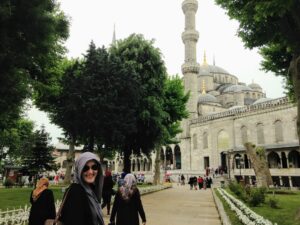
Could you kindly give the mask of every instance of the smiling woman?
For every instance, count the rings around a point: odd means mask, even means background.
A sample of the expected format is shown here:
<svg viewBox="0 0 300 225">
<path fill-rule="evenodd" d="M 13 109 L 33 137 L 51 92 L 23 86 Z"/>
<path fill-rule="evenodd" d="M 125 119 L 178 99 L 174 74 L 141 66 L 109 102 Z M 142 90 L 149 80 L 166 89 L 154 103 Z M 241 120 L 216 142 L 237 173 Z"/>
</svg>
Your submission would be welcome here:
<svg viewBox="0 0 300 225">
<path fill-rule="evenodd" d="M 98 158 L 95 154 L 89 152 L 85 152 L 79 156 L 75 163 L 74 183 L 70 186 L 62 211 L 60 220 L 66 225 L 104 225 L 100 204 L 100 199 L 102 195 L 103 178 L 103 174 L 102 170 L 101 165 Z"/>
</svg>

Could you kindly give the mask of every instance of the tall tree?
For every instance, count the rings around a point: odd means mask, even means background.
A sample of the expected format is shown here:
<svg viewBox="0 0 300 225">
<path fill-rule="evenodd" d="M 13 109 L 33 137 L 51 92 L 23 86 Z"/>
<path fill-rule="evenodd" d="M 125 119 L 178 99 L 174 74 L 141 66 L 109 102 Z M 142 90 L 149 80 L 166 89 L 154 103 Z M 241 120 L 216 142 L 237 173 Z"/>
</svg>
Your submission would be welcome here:
<svg viewBox="0 0 300 225">
<path fill-rule="evenodd" d="M 56 166 L 54 162 L 54 159 L 51 154 L 52 154 L 53 148 L 50 144 L 51 139 L 46 131 L 44 126 L 42 126 L 41 129 L 34 132 L 34 140 L 33 142 L 30 150 L 23 159 L 23 163 L 26 168 L 31 175 L 35 175 L 46 171 L 56 170 Z"/>
<path fill-rule="evenodd" d="M 157 144 L 155 150 L 155 165 L 154 180 L 153 178 L 155 184 L 159 183 L 160 179 L 160 152 L 161 146 L 166 145 L 179 143 L 175 136 L 182 131 L 180 128 L 180 121 L 183 119 L 188 117 L 188 112 L 186 109 L 186 104 L 190 95 L 184 93 L 184 87 L 181 79 L 176 74 L 176 76 L 168 78 L 165 83 L 164 90 L 164 102 L 163 106 L 165 114 L 163 123 L 165 131 L 163 138 L 160 143 Z"/>
<path fill-rule="evenodd" d="M 64 52 L 62 41 L 66 39 L 68 35 L 68 21 L 64 14 L 60 11 L 56 1 L 50 0 L 36 0 L 28 1 L 4 0 L 0 2 L 0 93 L 1 97 L 0 104 L 0 133 L 11 124 L 10 123 L 18 118 L 25 100 L 30 94 L 31 88 L 41 84 L 47 84 L 52 75 L 52 68 Z"/>
<path fill-rule="evenodd" d="M 228 0 L 216 0 L 217 5 L 218 4 L 226 10 L 230 18 L 238 20 L 240 22 L 238 32 L 238 34 L 242 39 L 246 47 L 251 48 L 258 47 L 264 59 L 262 63 L 263 70 L 271 71 L 278 75 L 285 77 L 287 81 L 287 89 L 293 91 L 294 97 L 298 105 L 297 129 L 299 139 L 300 137 L 300 40 L 300 2 L 297 0 L 275 0 L 271 1 L 265 0 L 252 0 L 248 1 Z"/>
<path fill-rule="evenodd" d="M 110 52 L 112 57 L 119 60 L 123 70 L 123 74 L 129 76 L 133 77 L 133 81 L 137 82 L 138 86 L 135 95 L 131 100 L 133 103 L 131 107 L 135 114 L 136 121 L 133 129 L 126 132 L 126 137 L 122 144 L 122 150 L 124 154 L 124 169 L 126 172 L 130 172 L 130 157 L 131 153 L 140 154 L 140 152 L 147 154 L 155 147 L 156 143 L 160 142 L 164 132 L 163 120 L 165 116 L 163 109 L 164 83 L 167 77 L 166 73 L 166 69 L 159 49 L 155 48 L 152 41 L 145 40 L 142 35 L 132 34 L 128 38 L 119 41 L 111 47 Z"/>
</svg>

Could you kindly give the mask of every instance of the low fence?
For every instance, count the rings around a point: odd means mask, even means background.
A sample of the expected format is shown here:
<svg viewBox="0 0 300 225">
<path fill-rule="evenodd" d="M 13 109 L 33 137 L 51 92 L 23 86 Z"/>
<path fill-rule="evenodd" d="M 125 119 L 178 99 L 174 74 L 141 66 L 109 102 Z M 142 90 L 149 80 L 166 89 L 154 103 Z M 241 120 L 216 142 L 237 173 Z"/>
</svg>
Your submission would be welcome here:
<svg viewBox="0 0 300 225">
<path fill-rule="evenodd" d="M 24 225 L 28 224 L 29 213 L 30 211 L 30 206 L 26 205 L 22 207 L 15 209 L 3 211 L 0 210 L 0 225 Z M 141 195 L 142 195 L 162 190 L 168 188 L 172 187 L 172 185 L 155 185 L 157 186 L 152 186 L 140 188 L 140 191 Z M 62 200 L 57 200 L 55 204 L 57 210 L 59 208 L 61 201 Z"/>
</svg>

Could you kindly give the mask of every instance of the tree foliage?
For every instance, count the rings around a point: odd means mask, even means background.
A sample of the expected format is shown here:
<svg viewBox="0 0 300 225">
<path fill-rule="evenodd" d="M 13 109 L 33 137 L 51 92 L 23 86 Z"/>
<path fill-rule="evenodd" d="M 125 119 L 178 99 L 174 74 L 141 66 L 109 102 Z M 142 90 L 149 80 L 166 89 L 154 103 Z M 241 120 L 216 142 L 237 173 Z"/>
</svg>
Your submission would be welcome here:
<svg viewBox="0 0 300 225">
<path fill-rule="evenodd" d="M 131 105 L 136 121 L 133 125 L 133 129 L 127 131 L 125 139 L 122 145 L 124 153 L 124 169 L 129 172 L 130 170 L 130 162 L 129 157 L 132 151 L 136 154 L 140 154 L 142 152 L 148 154 L 150 150 L 154 149 L 155 145 L 160 142 L 164 135 L 164 128 L 163 123 L 166 116 L 163 107 L 164 85 L 167 77 L 166 73 L 166 69 L 159 49 L 155 48 L 152 41 L 145 40 L 142 35 L 132 34 L 128 38 L 119 41 L 111 47 L 110 52 L 112 57 L 118 60 L 119 64 L 123 70 L 123 74 L 127 76 L 131 76 L 133 81 L 138 84 L 135 96 L 131 100 L 133 104 Z"/>
<path fill-rule="evenodd" d="M 51 139 L 46 131 L 44 126 L 42 126 L 41 129 L 34 132 L 33 140 L 32 145 L 30 149 L 26 154 L 23 159 L 23 164 L 26 168 L 26 169 L 31 175 L 35 175 L 42 172 L 55 170 L 56 168 L 52 154 L 53 148 L 50 144 Z"/>
<path fill-rule="evenodd" d="M 66 39 L 68 35 L 68 21 L 64 14 L 60 11 L 56 1 L 48 0 L 17 1 L 8 0 L 4 0 L 0 2 L 0 91 L 1 98 L 0 103 L 0 132 L 9 127 L 12 122 L 18 119 L 25 99 L 30 96 L 32 87 L 48 84 L 51 79 L 52 73 L 52 68 L 64 52 L 62 41 Z"/>
</svg>

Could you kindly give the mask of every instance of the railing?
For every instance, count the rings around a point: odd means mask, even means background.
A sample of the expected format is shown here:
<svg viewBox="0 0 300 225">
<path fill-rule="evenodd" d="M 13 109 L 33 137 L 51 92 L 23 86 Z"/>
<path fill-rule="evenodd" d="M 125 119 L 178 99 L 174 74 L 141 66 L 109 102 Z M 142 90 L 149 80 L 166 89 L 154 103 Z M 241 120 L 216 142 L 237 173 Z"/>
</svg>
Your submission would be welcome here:
<svg viewBox="0 0 300 225">
<path fill-rule="evenodd" d="M 28 220 L 31 206 L 24 205 L 26 206 L 15 209 L 3 211 L 0 210 L 0 225 L 24 225 L 28 224 Z M 147 194 L 153 192 L 165 189 L 171 187 L 171 185 L 155 185 L 157 186 L 152 186 L 140 188 L 140 191 L 141 195 Z M 59 209 L 60 203 L 61 205 L 61 200 L 57 200 L 55 204 L 56 209 Z"/>
</svg>

